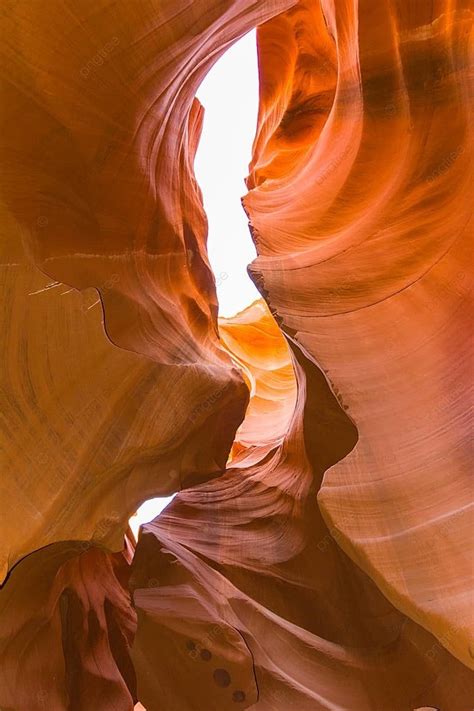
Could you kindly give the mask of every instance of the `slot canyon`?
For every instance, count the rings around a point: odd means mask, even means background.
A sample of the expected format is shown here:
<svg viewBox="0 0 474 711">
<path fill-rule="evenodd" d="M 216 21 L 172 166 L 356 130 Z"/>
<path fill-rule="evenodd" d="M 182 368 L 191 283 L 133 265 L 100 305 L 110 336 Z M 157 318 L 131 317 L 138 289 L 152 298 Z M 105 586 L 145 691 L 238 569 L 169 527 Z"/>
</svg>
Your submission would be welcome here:
<svg viewBox="0 0 474 711">
<path fill-rule="evenodd" d="M 0 177 L 2 318 L 0 540 L 0 711 L 474 711 L 474 606 L 472 434 L 472 169 L 473 5 L 471 0 L 3 0 L 1 6 L 1 85 Z M 240 212 L 252 239 L 248 286 L 233 286 L 242 301 L 233 311 L 219 294 L 221 274 L 211 258 L 211 209 L 198 176 L 209 168 L 227 191 L 225 167 L 237 139 L 240 120 L 221 126 L 223 172 L 199 159 L 199 143 L 207 117 L 202 82 L 248 32 L 257 44 L 258 113 Z M 213 244 L 232 262 L 234 215 L 223 205 Z M 133 515 L 154 501 L 163 503 L 139 530 Z"/>
</svg>

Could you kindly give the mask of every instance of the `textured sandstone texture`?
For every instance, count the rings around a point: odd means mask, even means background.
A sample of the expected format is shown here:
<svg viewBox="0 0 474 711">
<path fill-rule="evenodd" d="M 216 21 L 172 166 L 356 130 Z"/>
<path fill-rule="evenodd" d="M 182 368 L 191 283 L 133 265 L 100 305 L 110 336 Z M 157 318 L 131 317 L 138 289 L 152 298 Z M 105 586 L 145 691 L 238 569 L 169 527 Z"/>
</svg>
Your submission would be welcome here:
<svg viewBox="0 0 474 711">
<path fill-rule="evenodd" d="M 3 56 L 3 127 L 0 144 L 3 175 L 1 188 L 5 211 L 2 245 L 6 362 L 3 380 L 4 413 L 9 443 L 5 463 L 11 473 L 4 483 L 6 520 L 0 555 L 2 579 L 11 565 L 40 546 L 70 538 L 97 539 L 118 550 L 128 516 L 146 496 L 170 492 L 222 472 L 237 424 L 242 421 L 249 394 L 240 374 L 218 341 L 215 285 L 206 254 L 206 220 L 192 168 L 203 112 L 193 97 L 201 79 L 229 42 L 291 2 L 140 3 L 49 3 L 47 13 L 41 2 L 7 2 L 2 10 Z M 117 521 L 105 527 L 112 511 Z"/>
<path fill-rule="evenodd" d="M 236 433 L 231 454 L 234 461 L 236 455 L 251 448 L 261 457 L 264 449 L 268 451 L 283 440 L 294 412 L 296 400 L 296 381 L 289 348 L 268 308 L 263 300 L 259 300 L 232 318 L 219 318 L 219 330 L 222 344 L 242 370 L 244 378 L 249 389 L 250 399 L 244 421 Z"/>
<path fill-rule="evenodd" d="M 471 290 L 468 261 L 471 249 L 472 219 L 469 184 L 472 179 L 472 126 L 469 122 L 469 36 L 473 15 L 466 4 L 385 1 L 374 3 L 323 3 L 327 25 L 320 21 L 321 47 L 332 37 L 339 57 L 333 104 L 327 106 L 326 74 L 318 86 L 318 63 L 311 64 L 306 55 L 317 25 L 313 22 L 307 36 L 300 30 L 307 2 L 277 23 L 290 22 L 296 42 L 286 44 L 288 69 L 285 77 L 274 61 L 275 37 L 271 23 L 261 31 L 262 101 L 256 154 L 249 186 L 257 186 L 246 199 L 260 255 L 251 269 L 286 330 L 311 362 L 319 365 L 358 430 L 358 442 L 352 453 L 326 473 L 317 499 L 326 523 L 338 530 L 338 544 L 372 578 L 394 606 L 430 631 L 461 661 L 474 668 L 472 573 L 472 452 L 469 439 L 469 389 L 472 383 Z M 287 107 L 281 105 L 277 82 L 295 87 Z M 278 161 L 289 152 L 291 169 L 285 173 Z M 311 114 L 327 117 L 319 131 Z M 299 118 L 289 122 L 287 112 Z"/>
<path fill-rule="evenodd" d="M 410 711 L 432 706 L 447 711 L 472 711 L 474 704 L 473 562 L 468 390 L 472 381 L 470 270 L 472 130 L 472 73 L 468 59 L 474 10 L 464 0 L 154 0 L 146 1 L 4 0 L 0 8 L 2 100 L 1 160 L 2 416 L 0 587 L 0 708 L 6 711 L 224 711 L 243 707 L 263 711 Z M 257 24 L 261 91 L 257 131 L 244 206 L 259 255 L 249 270 L 264 298 L 232 318 L 218 319 L 215 283 L 206 253 L 206 218 L 192 168 L 204 112 L 193 96 L 205 73 L 232 42 Z M 179 491 L 171 505 L 134 540 L 126 522 L 142 500 Z"/>
</svg>

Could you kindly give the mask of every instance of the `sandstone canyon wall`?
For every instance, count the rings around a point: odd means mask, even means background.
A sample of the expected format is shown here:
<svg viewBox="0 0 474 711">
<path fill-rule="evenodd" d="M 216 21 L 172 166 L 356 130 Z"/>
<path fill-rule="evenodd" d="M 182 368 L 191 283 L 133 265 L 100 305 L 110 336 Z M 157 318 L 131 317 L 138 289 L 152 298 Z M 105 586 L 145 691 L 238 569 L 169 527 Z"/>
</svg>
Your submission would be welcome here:
<svg viewBox="0 0 474 711">
<path fill-rule="evenodd" d="M 0 133 L 2 236 L 2 423 L 0 643 L 0 708 L 6 711 L 132 711 L 224 711 L 243 707 L 264 711 L 411 711 L 426 707 L 459 711 L 474 709 L 473 537 L 469 394 L 472 378 L 470 261 L 472 158 L 472 4 L 463 0 L 79 0 L 3 0 L 1 16 L 2 129 Z M 215 282 L 206 252 L 206 217 L 192 167 L 204 114 L 194 95 L 204 75 L 232 42 L 257 25 L 261 104 L 244 206 L 259 256 L 248 269 L 264 298 L 232 318 L 219 319 Z M 178 492 L 172 503 L 133 540 L 127 519 L 145 499 Z"/>
</svg>

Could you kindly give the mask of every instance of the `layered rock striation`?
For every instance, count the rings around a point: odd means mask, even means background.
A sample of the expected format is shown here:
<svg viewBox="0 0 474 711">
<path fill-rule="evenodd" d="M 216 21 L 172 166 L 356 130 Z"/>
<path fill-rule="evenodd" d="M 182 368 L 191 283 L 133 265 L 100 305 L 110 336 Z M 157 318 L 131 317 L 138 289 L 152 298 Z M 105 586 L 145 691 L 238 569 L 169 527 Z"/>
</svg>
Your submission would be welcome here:
<svg viewBox="0 0 474 711">
<path fill-rule="evenodd" d="M 265 711 L 410 711 L 424 707 L 470 711 L 474 700 L 473 582 L 468 390 L 471 382 L 469 237 L 472 229 L 469 193 L 471 147 L 469 42 L 473 11 L 467 2 L 411 0 L 238 0 L 134 3 L 6 0 L 2 8 L 2 158 L 3 421 L 0 622 L 0 707 L 17 711 L 131 711 L 138 702 L 148 711 L 224 711 L 241 707 Z M 219 319 L 215 283 L 206 252 L 206 219 L 192 167 L 204 111 L 193 95 L 207 71 L 232 42 L 258 24 L 260 111 L 244 206 L 259 256 L 248 269 L 263 298 L 232 318 Z M 127 519 L 144 499 L 178 492 L 172 503 L 133 540 Z"/>
</svg>

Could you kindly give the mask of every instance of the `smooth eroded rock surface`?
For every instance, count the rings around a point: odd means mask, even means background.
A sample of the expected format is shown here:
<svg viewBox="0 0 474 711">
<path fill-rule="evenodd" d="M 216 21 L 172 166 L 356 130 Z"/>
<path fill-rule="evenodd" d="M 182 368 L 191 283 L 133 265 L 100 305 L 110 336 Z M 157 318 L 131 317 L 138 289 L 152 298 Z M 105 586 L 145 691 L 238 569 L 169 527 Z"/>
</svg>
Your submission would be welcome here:
<svg viewBox="0 0 474 711">
<path fill-rule="evenodd" d="M 468 2 L 413 0 L 207 0 L 162 2 L 5 0 L 0 10 L 2 101 L 1 159 L 2 417 L 0 574 L 0 708 L 10 711 L 164 711 L 222 711 L 247 707 L 259 711 L 412 711 L 425 708 L 472 711 L 474 695 L 472 456 L 469 428 L 469 389 L 472 383 L 471 293 L 472 73 L 469 63 L 473 11 Z M 219 319 L 215 283 L 206 252 L 207 223 L 192 166 L 205 112 L 194 96 L 201 79 L 230 44 L 257 25 L 261 106 L 244 204 L 259 257 L 248 268 L 263 297 L 233 318 Z M 173 502 L 133 540 L 127 519 L 145 499 L 177 492 Z"/>
</svg>

